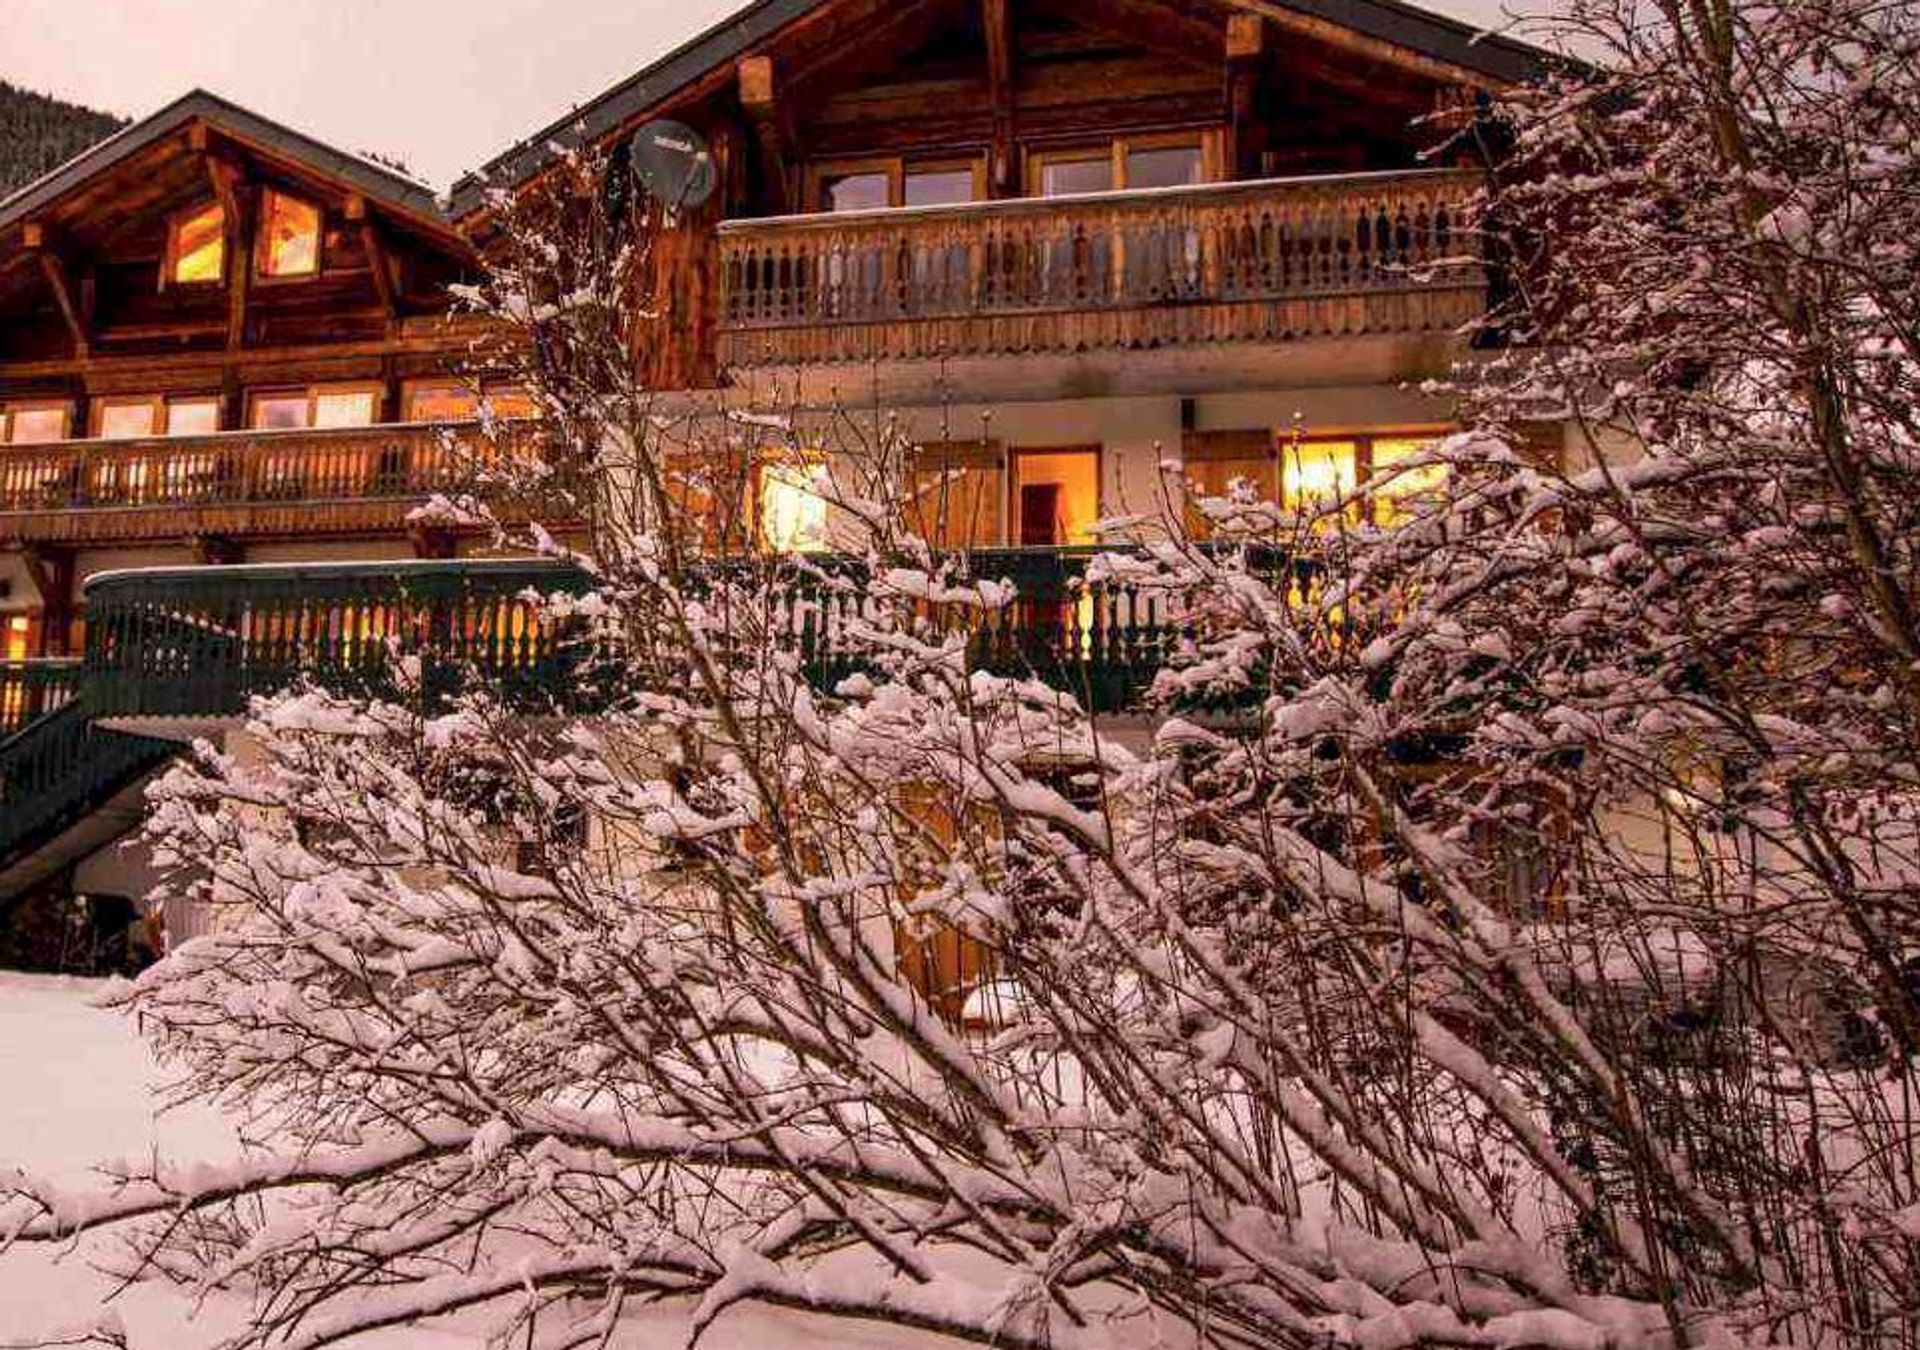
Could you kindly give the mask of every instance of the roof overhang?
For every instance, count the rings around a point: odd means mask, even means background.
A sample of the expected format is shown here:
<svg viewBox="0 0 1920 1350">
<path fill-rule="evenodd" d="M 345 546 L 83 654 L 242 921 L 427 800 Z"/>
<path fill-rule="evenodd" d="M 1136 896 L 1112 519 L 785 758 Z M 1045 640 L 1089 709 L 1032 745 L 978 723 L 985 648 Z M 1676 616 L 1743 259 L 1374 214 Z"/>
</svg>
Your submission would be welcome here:
<svg viewBox="0 0 1920 1350">
<path fill-rule="evenodd" d="M 546 127 L 454 184 L 449 214 L 463 221 L 485 210 L 489 188 L 518 188 L 553 163 L 559 150 L 600 141 L 750 52 L 832 0 L 753 0 L 747 6 L 568 115 Z M 1284 26 L 1315 36 L 1346 33 L 1382 55 L 1398 54 L 1435 74 L 1495 86 L 1512 86 L 1539 78 L 1557 58 L 1543 49 L 1393 0 L 1221 0 L 1222 4 L 1260 14 Z"/>
<path fill-rule="evenodd" d="M 431 188 L 363 158 L 339 150 L 203 90 L 195 90 L 92 147 L 55 170 L 0 201 L 0 236 L 51 208 L 95 178 L 109 172 L 199 122 L 266 158 L 285 160 L 363 197 L 368 203 L 450 243 L 461 239 Z"/>
</svg>

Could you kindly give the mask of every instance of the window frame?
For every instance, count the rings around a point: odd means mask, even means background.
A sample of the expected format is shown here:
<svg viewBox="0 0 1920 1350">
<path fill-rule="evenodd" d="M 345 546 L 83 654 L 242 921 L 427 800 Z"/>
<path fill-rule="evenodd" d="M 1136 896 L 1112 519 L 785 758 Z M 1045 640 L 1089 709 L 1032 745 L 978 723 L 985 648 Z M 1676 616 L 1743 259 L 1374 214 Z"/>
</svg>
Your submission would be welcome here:
<svg viewBox="0 0 1920 1350">
<path fill-rule="evenodd" d="M 162 429 L 158 434 L 165 438 L 183 438 L 190 436 L 217 434 L 227 429 L 223 426 L 225 418 L 225 405 L 223 397 L 216 391 L 195 393 L 171 394 L 162 396 Z M 211 432 L 176 433 L 173 428 L 174 408 L 184 404 L 211 404 L 214 410 L 214 426 Z"/>
<path fill-rule="evenodd" d="M 255 280 L 267 286 L 294 284 L 315 280 L 325 272 L 326 210 L 322 203 L 296 193 L 268 187 L 262 189 L 256 217 L 253 247 L 253 275 Z M 312 209 L 315 214 L 313 265 L 311 269 L 294 272 L 275 272 L 269 270 L 271 259 L 269 228 L 271 213 L 268 202 L 274 198 L 295 202 Z"/>
<path fill-rule="evenodd" d="M 176 288 L 215 290 L 225 288 L 231 264 L 231 227 L 224 204 L 215 200 L 176 210 L 169 216 L 165 251 L 162 261 L 159 289 L 163 291 Z M 218 215 L 220 222 L 220 261 L 214 277 L 200 279 L 182 279 L 176 275 L 181 260 L 180 241 L 183 226 L 189 221 L 210 212 Z"/>
<path fill-rule="evenodd" d="M 104 441 L 109 439 L 103 432 L 108 411 L 118 408 L 145 407 L 149 409 L 152 429 L 142 436 L 110 438 L 117 441 L 154 439 L 164 434 L 166 411 L 166 399 L 160 394 L 143 395 L 103 395 L 93 400 L 90 412 L 89 438 Z"/>
<path fill-rule="evenodd" d="M 987 156 L 983 153 L 923 156 L 893 155 L 855 156 L 817 160 L 809 165 L 807 176 L 806 209 L 809 214 L 834 214 L 827 207 L 827 187 L 832 180 L 871 174 L 883 174 L 888 181 L 887 206 L 875 209 L 896 210 L 905 209 L 905 182 L 910 174 L 966 171 L 972 174 L 972 205 L 988 200 Z"/>
<path fill-rule="evenodd" d="M 385 394 L 385 384 L 376 380 L 328 381 L 307 384 L 252 388 L 247 390 L 245 409 L 245 430 L 256 433 L 329 432 L 359 429 L 358 425 L 351 427 L 322 428 L 314 424 L 318 400 L 321 396 L 366 393 L 373 396 L 373 418 L 364 426 L 371 427 L 385 425 L 380 420 Z M 306 423 L 300 428 L 268 428 L 255 425 L 255 411 L 259 404 L 268 400 L 289 399 L 296 395 L 303 395 L 306 403 Z"/>
<path fill-rule="evenodd" d="M 1371 427 L 1364 430 L 1317 430 L 1310 435 L 1296 436 L 1284 431 L 1276 432 L 1271 442 L 1274 459 L 1276 503 L 1284 511 L 1295 511 L 1300 508 L 1286 499 L 1286 479 L 1287 457 L 1290 451 L 1306 449 L 1316 445 L 1352 445 L 1354 449 L 1354 491 L 1369 482 L 1375 474 L 1374 449 L 1375 443 L 1412 441 L 1437 442 L 1456 432 L 1458 427 L 1451 424 L 1417 424 L 1405 426 Z M 1381 493 L 1368 494 L 1363 514 L 1354 522 L 1382 526 Z"/>
<path fill-rule="evenodd" d="M 0 429 L 0 445 L 13 446 L 18 413 L 57 411 L 61 414 L 61 434 L 52 441 L 24 443 L 30 445 L 60 444 L 74 440 L 74 403 L 72 399 L 28 398 L 10 400 L 0 403 L 0 420 L 4 425 Z"/>
<path fill-rule="evenodd" d="M 1108 192 L 1133 191 L 1127 179 L 1127 161 L 1135 150 L 1193 149 L 1199 154 L 1200 186 L 1222 182 L 1218 126 L 1206 127 L 1120 134 L 1107 138 L 1032 147 L 1026 153 L 1025 185 L 1029 198 L 1046 199 L 1043 189 L 1046 170 L 1050 164 L 1098 162 L 1104 156 L 1109 164 Z M 1089 194 L 1061 194 L 1069 197 Z"/>
</svg>

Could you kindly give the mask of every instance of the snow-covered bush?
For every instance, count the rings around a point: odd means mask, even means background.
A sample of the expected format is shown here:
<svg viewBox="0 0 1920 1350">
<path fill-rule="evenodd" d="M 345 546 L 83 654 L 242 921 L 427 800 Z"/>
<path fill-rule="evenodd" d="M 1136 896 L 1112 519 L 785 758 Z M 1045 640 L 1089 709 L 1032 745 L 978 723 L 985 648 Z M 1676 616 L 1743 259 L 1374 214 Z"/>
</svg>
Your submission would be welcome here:
<svg viewBox="0 0 1920 1350">
<path fill-rule="evenodd" d="M 594 166 L 576 165 L 579 208 L 509 225 L 514 255 L 474 300 L 507 317 L 590 531 L 572 555 L 599 583 L 552 620 L 590 624 L 612 706 L 348 702 L 306 689 L 256 709 L 250 754 L 207 758 L 159 791 L 155 832 L 222 923 L 120 995 L 193 1091 L 246 1111 L 267 1147 L 242 1168 L 134 1167 L 104 1196 L 68 1197 L 21 1177 L 0 1191 L 0 1233 L 31 1242 L 124 1223 L 151 1273 L 257 1293 L 252 1345 L 316 1346 L 445 1314 L 478 1319 L 505 1346 L 622 1346 L 638 1304 L 678 1301 L 697 1330 L 750 1301 L 1010 1346 L 1913 1346 L 1920 1275 L 1915 1053 L 1920 1047 L 1920 557 L 1916 557 L 1916 25 L 1904 5 L 1574 2 L 1575 19 L 1618 69 L 1525 95 L 1474 130 L 1510 151 L 1491 209 L 1514 267 L 1499 349 L 1467 377 L 1481 425 L 1433 452 L 1432 490 L 1392 532 L 1357 525 L 1368 488 L 1305 519 L 1223 503 L 1222 540 L 1193 544 L 1174 509 L 1095 577 L 1158 592 L 1186 626 L 1150 735 L 1126 737 L 1016 667 L 982 668 L 976 639 L 1024 603 L 915 539 L 904 510 L 912 458 L 885 421 L 693 414 L 640 388 L 647 261 L 597 214 Z M 833 497 L 844 562 L 713 557 L 752 535 L 725 508 L 770 440 Z M 831 654 L 799 640 L 828 606 L 844 617 Z"/>
</svg>

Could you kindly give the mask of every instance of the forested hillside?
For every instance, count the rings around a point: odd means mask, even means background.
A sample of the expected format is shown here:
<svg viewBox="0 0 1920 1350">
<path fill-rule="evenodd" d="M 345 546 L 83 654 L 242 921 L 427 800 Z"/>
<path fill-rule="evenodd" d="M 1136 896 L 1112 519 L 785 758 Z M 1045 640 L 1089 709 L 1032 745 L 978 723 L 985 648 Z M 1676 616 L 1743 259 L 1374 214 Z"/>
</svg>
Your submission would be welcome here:
<svg viewBox="0 0 1920 1350">
<path fill-rule="evenodd" d="M 120 119 L 16 87 L 0 79 L 0 197 L 40 177 L 125 124 Z"/>
</svg>

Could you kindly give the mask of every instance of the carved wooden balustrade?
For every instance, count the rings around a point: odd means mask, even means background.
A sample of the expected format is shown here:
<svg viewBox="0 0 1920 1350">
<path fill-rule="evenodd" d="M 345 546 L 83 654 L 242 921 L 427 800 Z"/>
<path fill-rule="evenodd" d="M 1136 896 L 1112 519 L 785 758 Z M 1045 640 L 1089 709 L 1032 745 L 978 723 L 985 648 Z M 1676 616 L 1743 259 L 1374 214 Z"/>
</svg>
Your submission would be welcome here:
<svg viewBox="0 0 1920 1350">
<path fill-rule="evenodd" d="M 411 509 L 435 493 L 456 491 L 472 482 L 473 457 L 484 445 L 474 424 L 443 426 L 420 424 L 325 430 L 220 433 L 201 437 L 72 442 L 0 449 L 0 539 L 37 543 L 74 543 L 175 538 L 199 535 L 297 534 L 401 530 Z"/>
<path fill-rule="evenodd" d="M 721 362 L 734 367 L 976 355 L 1060 352 L 1372 334 L 1452 332 L 1484 311 L 1486 282 L 1477 240 L 1466 224 L 1478 174 L 1444 170 L 1253 182 L 942 207 L 727 222 L 720 230 L 723 289 Z"/>
</svg>

